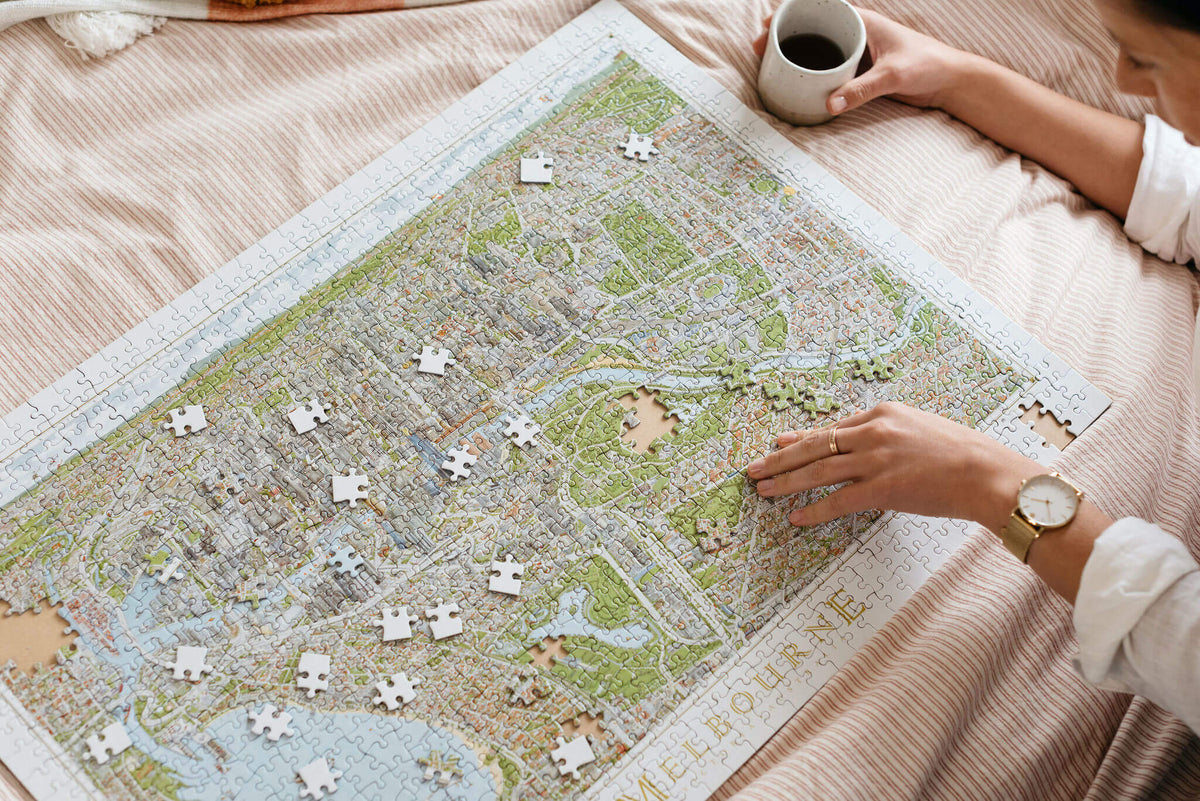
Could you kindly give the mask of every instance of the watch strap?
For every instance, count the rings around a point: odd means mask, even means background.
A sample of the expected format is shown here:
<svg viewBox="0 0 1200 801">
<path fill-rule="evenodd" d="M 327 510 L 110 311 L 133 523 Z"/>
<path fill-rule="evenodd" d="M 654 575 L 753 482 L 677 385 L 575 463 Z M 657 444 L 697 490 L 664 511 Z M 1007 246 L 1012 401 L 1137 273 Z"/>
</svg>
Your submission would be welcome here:
<svg viewBox="0 0 1200 801">
<path fill-rule="evenodd" d="M 1001 540 L 1007 549 L 1018 559 L 1023 563 L 1026 563 L 1030 547 L 1042 532 L 1042 528 L 1032 524 L 1023 516 L 1018 508 L 1014 508 L 1008 523 L 1000 533 Z"/>
</svg>

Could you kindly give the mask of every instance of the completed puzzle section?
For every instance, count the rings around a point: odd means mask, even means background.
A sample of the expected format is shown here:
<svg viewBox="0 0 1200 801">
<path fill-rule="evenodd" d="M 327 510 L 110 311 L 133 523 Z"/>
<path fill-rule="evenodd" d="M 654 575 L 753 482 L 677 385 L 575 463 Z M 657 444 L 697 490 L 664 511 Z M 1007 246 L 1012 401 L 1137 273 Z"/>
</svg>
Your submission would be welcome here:
<svg viewBox="0 0 1200 801">
<path fill-rule="evenodd" d="M 741 471 L 784 430 L 823 425 L 884 400 L 902 400 L 978 428 L 1009 411 L 1043 376 L 921 288 L 898 263 L 607 35 L 576 59 L 570 87 L 497 149 L 460 148 L 463 176 L 400 224 L 381 231 L 366 253 L 326 265 L 334 273 L 277 316 L 217 351 L 161 396 L 115 410 L 125 422 L 45 475 L 26 478 L 0 514 L 0 596 L 20 612 L 49 596 L 78 636 L 53 664 L 0 674 L 23 724 L 9 710 L 1 727 L 31 726 L 54 742 L 62 786 L 79 797 L 204 799 L 241 798 L 574 798 L 651 741 L 656 727 L 731 665 L 755 657 L 751 647 L 816 577 L 874 529 L 870 513 L 798 530 L 784 517 L 798 499 L 758 500 Z"/>
</svg>

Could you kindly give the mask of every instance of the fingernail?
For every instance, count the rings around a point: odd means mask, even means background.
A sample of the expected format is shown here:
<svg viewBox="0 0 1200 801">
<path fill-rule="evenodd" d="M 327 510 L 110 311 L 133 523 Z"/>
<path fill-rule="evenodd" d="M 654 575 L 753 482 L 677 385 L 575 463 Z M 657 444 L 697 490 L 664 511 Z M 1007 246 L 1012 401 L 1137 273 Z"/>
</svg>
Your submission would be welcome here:
<svg viewBox="0 0 1200 801">
<path fill-rule="evenodd" d="M 847 102 L 845 98 L 841 96 L 833 96 L 829 102 L 829 108 L 832 114 L 837 114 L 845 110 L 847 106 Z"/>
<path fill-rule="evenodd" d="M 789 520 L 793 525 L 800 526 L 804 525 L 805 515 L 805 509 L 799 509 L 789 513 Z"/>
<path fill-rule="evenodd" d="M 798 432 L 786 432 L 778 436 L 777 442 L 781 445 L 788 445 L 798 440 L 799 436 Z"/>
<path fill-rule="evenodd" d="M 760 476 L 764 473 L 766 467 L 765 460 L 760 459 L 750 464 L 747 470 L 748 475 L 753 478 L 756 478 Z"/>
<path fill-rule="evenodd" d="M 757 485 L 757 490 L 759 494 L 766 494 L 772 491 L 775 486 L 775 481 L 771 479 L 760 481 Z"/>
</svg>

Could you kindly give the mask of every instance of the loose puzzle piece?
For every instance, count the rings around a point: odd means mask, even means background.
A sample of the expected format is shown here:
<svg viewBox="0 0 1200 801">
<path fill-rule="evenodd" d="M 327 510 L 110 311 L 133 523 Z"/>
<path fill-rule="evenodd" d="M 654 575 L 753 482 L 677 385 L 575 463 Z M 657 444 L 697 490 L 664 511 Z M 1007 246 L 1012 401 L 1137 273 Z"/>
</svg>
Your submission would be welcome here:
<svg viewBox="0 0 1200 801">
<path fill-rule="evenodd" d="M 856 378 L 862 378 L 869 381 L 891 379 L 894 375 L 895 368 L 891 366 L 879 356 L 873 356 L 868 359 L 858 358 L 853 362 L 852 375 Z"/>
<path fill-rule="evenodd" d="M 806 388 L 800 388 L 791 383 L 767 382 L 763 387 L 765 395 L 772 399 L 771 408 L 777 411 L 781 411 L 788 408 L 798 408 L 805 412 L 809 417 L 815 419 L 818 415 L 826 414 L 841 407 L 840 403 L 828 395 L 818 395 Z"/>
<path fill-rule="evenodd" d="M 402 606 L 395 609 L 382 609 L 380 618 L 372 620 L 372 626 L 382 627 L 382 641 L 387 642 L 408 639 L 413 636 L 411 625 L 417 622 L 419 617 L 409 614 L 407 606 Z"/>
<path fill-rule="evenodd" d="M 296 732 L 288 726 L 293 718 L 288 712 L 279 711 L 273 704 L 267 704 L 259 711 L 248 710 L 248 716 L 252 732 L 256 735 L 261 735 L 265 732 L 269 741 L 277 741 L 283 736 L 293 736 Z"/>
<path fill-rule="evenodd" d="M 352 471 L 349 475 L 337 475 L 331 476 L 332 484 L 332 496 L 335 503 L 348 501 L 350 507 L 355 507 L 357 501 L 366 499 L 368 495 L 366 489 L 369 485 L 369 478 L 363 475 L 359 475 Z"/>
<path fill-rule="evenodd" d="M 561 737 L 555 738 L 558 746 L 549 753 L 558 768 L 560 776 L 570 775 L 575 781 L 580 779 L 579 768 L 595 761 L 596 757 L 591 747 L 589 736 L 581 735 L 574 738 L 568 743 Z"/>
<path fill-rule="evenodd" d="M 811 392 L 801 405 L 802 410 L 808 414 L 810 418 L 815 418 L 820 415 L 829 413 L 840 408 L 841 404 L 830 396 L 824 395 L 812 395 Z"/>
<path fill-rule="evenodd" d="M 415 686 L 421 683 L 421 679 L 417 676 L 409 680 L 403 671 L 392 675 L 389 679 L 378 682 L 374 685 L 377 692 L 374 702 L 377 705 L 383 705 L 390 711 L 396 710 L 403 704 L 411 703 L 416 697 Z"/>
<path fill-rule="evenodd" d="M 631 131 L 625 144 L 624 149 L 624 157 L 631 159 L 637 159 L 644 162 L 649 161 L 649 156 L 659 154 L 659 150 L 654 147 L 652 136 L 640 134 Z"/>
<path fill-rule="evenodd" d="M 175 436 L 179 437 L 189 433 L 195 433 L 206 428 L 208 424 L 203 406 L 197 405 L 187 405 L 181 408 L 174 409 L 169 412 L 170 420 L 164 423 L 163 427 L 174 431 Z"/>
<path fill-rule="evenodd" d="M 772 400 L 771 407 L 776 410 L 782 410 L 792 406 L 801 406 L 809 396 L 807 392 L 791 383 L 767 382 L 764 386 L 764 393 Z"/>
<path fill-rule="evenodd" d="M 511 416 L 504 432 L 505 436 L 510 438 L 517 446 L 521 448 L 534 443 L 534 437 L 542 431 L 541 427 L 530 417 L 524 413 Z"/>
<path fill-rule="evenodd" d="M 356 554 L 355 550 L 350 546 L 344 546 L 328 557 L 327 564 L 335 569 L 337 573 L 354 575 L 364 567 L 364 560 Z"/>
<path fill-rule="evenodd" d="M 213 666 L 204 663 L 208 647 L 187 646 L 180 646 L 177 650 L 175 663 L 168 663 L 167 667 L 173 668 L 173 678 L 197 683 L 201 680 L 203 673 L 213 671 Z"/>
<path fill-rule="evenodd" d="M 730 391 L 739 390 L 744 391 L 755 384 L 755 379 L 748 365 L 739 362 L 731 361 L 719 372 L 725 379 L 725 388 Z"/>
<path fill-rule="evenodd" d="M 423 346 L 422 352 L 413 354 L 413 359 L 418 362 L 418 371 L 422 373 L 441 375 L 445 375 L 445 366 L 457 364 L 448 349 L 435 349 L 430 346 Z"/>
<path fill-rule="evenodd" d="M 443 756 L 443 752 L 439 750 L 432 750 L 428 756 L 417 760 L 418 764 L 425 768 L 422 779 L 428 781 L 436 779 L 437 784 L 444 787 L 463 775 L 463 771 L 458 766 L 460 759 L 457 754 L 447 754 Z"/>
<path fill-rule="evenodd" d="M 467 448 L 459 446 L 447 450 L 447 459 L 441 463 L 441 469 L 449 474 L 452 483 L 470 476 L 470 469 L 477 461 L 479 457 L 469 452 Z"/>
<path fill-rule="evenodd" d="M 99 764 L 104 764 L 130 747 L 132 743 L 123 725 L 117 721 L 103 728 L 99 734 L 88 736 L 85 741 L 89 755 Z"/>
<path fill-rule="evenodd" d="M 302 651 L 297 673 L 296 682 L 298 687 L 307 691 L 308 697 L 313 698 L 318 691 L 327 690 L 329 686 L 328 678 L 331 667 L 331 656 Z"/>
<path fill-rule="evenodd" d="M 150 555 L 146 557 L 149 562 L 147 569 L 148 574 L 153 575 L 157 574 L 156 581 L 161 584 L 165 584 L 172 579 L 181 579 L 184 574 L 182 569 L 183 561 L 177 557 L 171 557 L 163 559 L 155 555 Z"/>
<path fill-rule="evenodd" d="M 343 773 L 338 770 L 331 770 L 326 758 L 319 758 L 296 770 L 305 787 L 299 792 L 301 797 L 308 797 L 318 801 L 324 797 L 324 790 L 332 793 L 337 790 L 335 780 L 342 777 Z"/>
<path fill-rule="evenodd" d="M 440 640 L 463 633 L 463 624 L 460 614 L 460 607 L 455 603 L 446 604 L 439 597 L 438 604 L 434 608 L 425 610 L 425 616 L 428 620 L 433 639 Z"/>
<path fill-rule="evenodd" d="M 520 180 L 524 183 L 550 183 L 553 176 L 554 159 L 539 153 L 536 157 L 528 158 L 524 157 L 520 158 Z"/>
<path fill-rule="evenodd" d="M 522 581 L 517 577 L 524 574 L 524 565 L 515 561 L 510 553 L 504 561 L 493 560 L 491 564 L 492 575 L 489 579 L 489 590 L 505 594 L 516 596 L 520 594 Z"/>
<path fill-rule="evenodd" d="M 297 434 L 303 434 L 315 429 L 318 424 L 328 422 L 328 412 L 330 405 L 322 404 L 320 400 L 314 397 L 306 403 L 291 410 L 288 414 L 288 418 Z"/>
</svg>

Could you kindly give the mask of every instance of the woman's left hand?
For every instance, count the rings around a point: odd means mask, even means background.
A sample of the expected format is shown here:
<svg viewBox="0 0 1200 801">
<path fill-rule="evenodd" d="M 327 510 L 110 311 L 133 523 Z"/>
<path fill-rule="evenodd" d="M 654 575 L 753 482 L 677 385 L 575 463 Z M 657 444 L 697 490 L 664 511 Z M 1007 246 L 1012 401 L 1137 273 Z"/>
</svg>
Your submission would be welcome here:
<svg viewBox="0 0 1200 801">
<path fill-rule="evenodd" d="M 977 521 L 997 533 L 1008 521 L 1021 481 L 1046 469 L 981 433 L 941 417 L 901 404 L 886 402 L 837 422 L 834 434 L 831 427 L 780 434 L 775 443 L 780 449 L 748 466 L 747 476 L 758 481 L 757 492 L 762 497 L 777 497 L 840 483 L 845 485 L 812 504 L 792 511 L 789 518 L 794 525 L 812 525 L 871 508 Z"/>
</svg>

